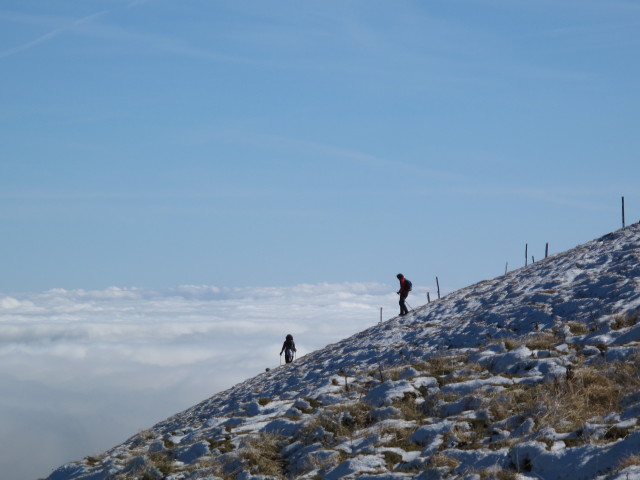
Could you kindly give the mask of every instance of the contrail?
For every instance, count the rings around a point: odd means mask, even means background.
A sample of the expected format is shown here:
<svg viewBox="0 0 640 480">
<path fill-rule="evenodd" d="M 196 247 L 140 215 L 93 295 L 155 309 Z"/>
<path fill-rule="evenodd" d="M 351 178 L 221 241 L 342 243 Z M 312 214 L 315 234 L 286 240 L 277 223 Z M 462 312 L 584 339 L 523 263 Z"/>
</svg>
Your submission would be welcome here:
<svg viewBox="0 0 640 480">
<path fill-rule="evenodd" d="M 54 38 L 76 26 L 89 22 L 98 17 L 108 13 L 107 11 L 101 11 L 74 21 L 72 25 L 65 27 L 54 29 L 54 30 L 31 41 L 19 46 L 0 52 L 0 58 L 8 57 L 30 49 L 42 44 Z"/>
</svg>

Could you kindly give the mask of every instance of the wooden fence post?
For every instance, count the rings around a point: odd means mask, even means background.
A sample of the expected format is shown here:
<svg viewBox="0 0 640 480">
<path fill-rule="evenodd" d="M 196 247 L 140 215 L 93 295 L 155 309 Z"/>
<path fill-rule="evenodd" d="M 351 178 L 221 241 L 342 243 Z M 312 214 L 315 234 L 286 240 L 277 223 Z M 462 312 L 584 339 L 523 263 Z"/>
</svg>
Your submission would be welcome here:
<svg viewBox="0 0 640 480">
<path fill-rule="evenodd" d="M 525 266 L 529 265 L 528 264 L 528 244 L 525 244 Z"/>
<path fill-rule="evenodd" d="M 622 227 L 624 230 L 625 226 L 625 209 L 624 196 L 622 196 Z"/>
<path fill-rule="evenodd" d="M 438 298 L 439 300 L 440 298 L 440 289 L 438 277 L 436 277 L 437 290 Z"/>
<path fill-rule="evenodd" d="M 429 304 L 430 302 L 430 295 L 428 291 L 427 293 L 427 298 Z"/>
<path fill-rule="evenodd" d="M 545 258 L 549 257 L 548 256 L 548 252 L 549 244 L 547 241 L 545 249 Z"/>
</svg>

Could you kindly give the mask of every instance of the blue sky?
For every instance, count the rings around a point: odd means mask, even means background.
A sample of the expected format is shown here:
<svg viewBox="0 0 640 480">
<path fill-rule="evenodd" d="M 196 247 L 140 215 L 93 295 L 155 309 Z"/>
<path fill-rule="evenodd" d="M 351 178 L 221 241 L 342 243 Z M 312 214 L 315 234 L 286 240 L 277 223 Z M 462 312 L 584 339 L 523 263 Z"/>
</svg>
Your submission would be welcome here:
<svg viewBox="0 0 640 480">
<path fill-rule="evenodd" d="M 523 265 L 525 244 L 538 260 L 547 241 L 553 254 L 620 228 L 620 196 L 626 196 L 627 223 L 640 220 L 640 61 L 640 3 L 622 0 L 227 1 L 111 0 L 37 1 L 3 0 L 0 8 L 0 383 L 7 394 L 0 400 L 0 418 L 5 418 L 3 473 L 14 467 L 12 478 L 33 478 L 64 462 L 99 452 L 161 419 L 263 369 L 286 333 L 293 332 L 304 352 L 321 347 L 375 323 L 383 306 L 385 319 L 397 312 L 396 275 L 400 270 L 415 283 L 410 305 L 420 305 L 439 277 L 444 293 Z M 38 466 L 32 462 L 32 438 L 47 438 Z M 44 407 L 38 398 L 56 399 Z"/>
<path fill-rule="evenodd" d="M 109 286 L 161 288 L 192 284 L 227 286 L 278 285 L 324 282 L 395 282 L 394 275 L 401 270 L 418 285 L 432 288 L 436 274 L 446 286 L 461 287 L 524 264 L 524 244 L 539 259 L 547 241 L 556 253 L 620 227 L 620 196 L 626 196 L 627 222 L 640 220 L 639 95 L 640 4 L 630 1 L 463 0 L 419 1 L 182 1 L 157 0 L 45 1 L 4 0 L 0 9 L 0 289 L 5 293 L 64 288 L 102 289 Z"/>
</svg>

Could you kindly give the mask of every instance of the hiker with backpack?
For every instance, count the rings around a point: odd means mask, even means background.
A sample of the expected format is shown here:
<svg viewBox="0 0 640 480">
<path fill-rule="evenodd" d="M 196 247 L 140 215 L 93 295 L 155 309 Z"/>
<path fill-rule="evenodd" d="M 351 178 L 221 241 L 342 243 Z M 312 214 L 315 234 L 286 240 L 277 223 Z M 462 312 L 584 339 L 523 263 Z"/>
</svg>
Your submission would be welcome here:
<svg viewBox="0 0 640 480">
<path fill-rule="evenodd" d="M 400 308 L 400 316 L 403 316 L 409 313 L 405 301 L 409 293 L 412 289 L 412 285 L 411 281 L 405 278 L 403 274 L 399 273 L 397 277 L 400 283 L 400 288 L 398 292 L 397 292 L 400 296 L 399 304 Z"/>
<path fill-rule="evenodd" d="M 281 350 L 280 355 L 281 357 L 283 352 L 285 353 L 285 361 L 287 364 L 292 362 L 294 357 L 294 352 L 297 352 L 295 345 L 292 334 L 288 334 L 284 342 Z"/>
</svg>

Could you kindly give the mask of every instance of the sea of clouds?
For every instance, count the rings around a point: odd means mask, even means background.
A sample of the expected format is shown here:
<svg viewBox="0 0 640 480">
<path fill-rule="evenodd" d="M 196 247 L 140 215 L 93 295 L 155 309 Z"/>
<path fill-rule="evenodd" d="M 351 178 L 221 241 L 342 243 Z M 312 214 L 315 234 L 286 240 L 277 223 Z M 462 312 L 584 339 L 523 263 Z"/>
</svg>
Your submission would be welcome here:
<svg viewBox="0 0 640 480">
<path fill-rule="evenodd" d="M 396 285 L 346 283 L 267 287 L 223 288 L 208 286 L 184 286 L 163 290 L 114 287 L 97 291 L 56 289 L 40 293 L 0 296 L 0 445 L 0 469 L 5 479 L 28 480 L 46 476 L 55 468 L 66 462 L 101 453 L 132 435 L 235 384 L 281 364 L 279 353 L 286 334 L 294 335 L 300 356 L 347 337 L 377 323 L 382 315 L 385 320 L 398 314 Z M 416 288 L 408 301 L 414 306 L 426 303 L 426 291 Z"/>
</svg>

